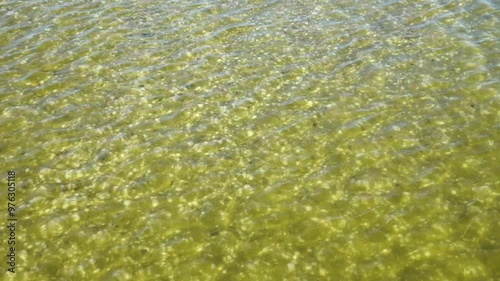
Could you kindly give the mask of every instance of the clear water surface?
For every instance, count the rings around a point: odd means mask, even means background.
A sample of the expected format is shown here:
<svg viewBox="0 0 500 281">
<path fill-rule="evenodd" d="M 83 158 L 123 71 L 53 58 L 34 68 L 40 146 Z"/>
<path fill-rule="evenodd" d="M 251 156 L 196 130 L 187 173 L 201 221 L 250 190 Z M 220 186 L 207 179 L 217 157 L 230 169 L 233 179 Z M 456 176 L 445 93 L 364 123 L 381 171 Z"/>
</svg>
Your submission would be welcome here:
<svg viewBox="0 0 500 281">
<path fill-rule="evenodd" d="M 3 274 L 2 280 L 500 280 L 500 70 L 499 66 L 500 4 L 497 0 L 433 0 L 393 1 L 389 0 L 287 1 L 82 1 L 22 1 L 0 0 L 0 109 L 2 169 L 17 171 L 17 274 Z M 7 188 L 1 187 L 3 218 Z M 0 266 L 4 272 L 8 265 L 4 256 Z M 4 226 L 2 237 L 9 236 Z M 7 250 L 6 238 L 1 249 Z"/>
</svg>

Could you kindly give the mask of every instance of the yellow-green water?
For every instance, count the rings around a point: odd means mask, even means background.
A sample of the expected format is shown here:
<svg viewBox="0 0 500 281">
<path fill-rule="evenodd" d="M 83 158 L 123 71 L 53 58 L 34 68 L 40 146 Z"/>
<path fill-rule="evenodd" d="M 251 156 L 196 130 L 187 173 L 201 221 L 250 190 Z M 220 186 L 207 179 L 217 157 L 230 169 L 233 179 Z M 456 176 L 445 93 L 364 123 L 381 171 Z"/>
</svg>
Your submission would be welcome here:
<svg viewBox="0 0 500 281">
<path fill-rule="evenodd" d="M 0 244 L 2 280 L 500 280 L 500 132 L 499 3 L 493 0 L 339 1 L 20 1 L 0 0 L 0 147 L 3 173 L 16 170 L 16 274 L 8 273 L 7 182 L 0 187 L 3 232 Z"/>
</svg>

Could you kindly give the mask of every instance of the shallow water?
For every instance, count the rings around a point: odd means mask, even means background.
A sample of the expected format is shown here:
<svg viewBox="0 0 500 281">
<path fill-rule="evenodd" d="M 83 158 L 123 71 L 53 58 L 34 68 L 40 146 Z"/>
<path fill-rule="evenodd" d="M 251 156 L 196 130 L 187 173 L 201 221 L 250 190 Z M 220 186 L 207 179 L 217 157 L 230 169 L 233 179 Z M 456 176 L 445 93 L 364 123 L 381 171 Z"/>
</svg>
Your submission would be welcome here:
<svg viewBox="0 0 500 281">
<path fill-rule="evenodd" d="M 348 1 L 0 1 L 0 109 L 2 169 L 17 171 L 17 273 L 6 273 L 5 280 L 495 280 L 500 278 L 500 183 L 499 2 L 486 0 Z M 0 196 L 7 198 L 6 184 Z M 2 247 L 8 252 L 6 238 Z"/>
</svg>

